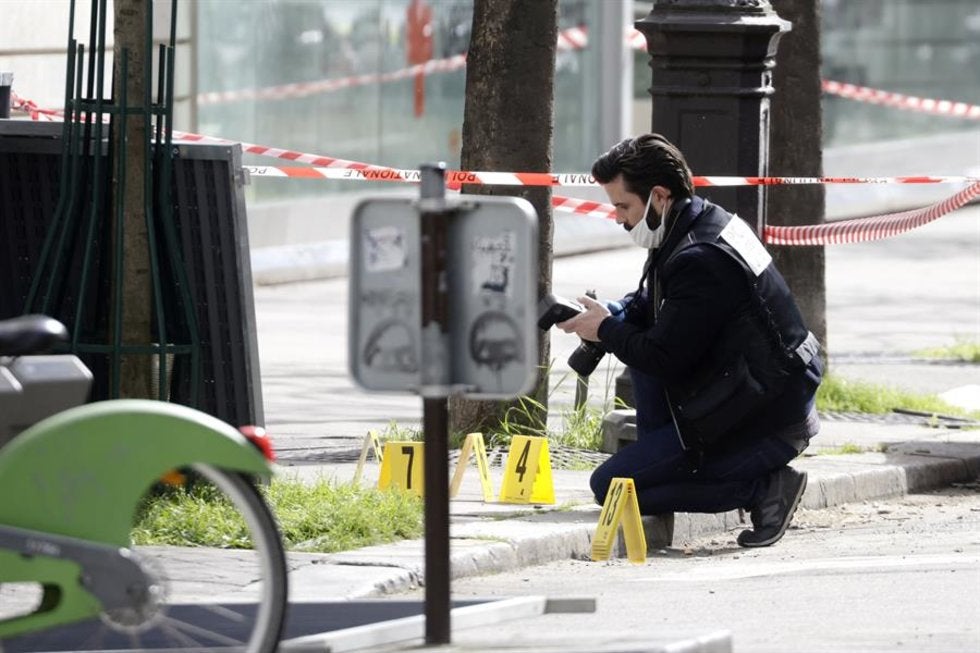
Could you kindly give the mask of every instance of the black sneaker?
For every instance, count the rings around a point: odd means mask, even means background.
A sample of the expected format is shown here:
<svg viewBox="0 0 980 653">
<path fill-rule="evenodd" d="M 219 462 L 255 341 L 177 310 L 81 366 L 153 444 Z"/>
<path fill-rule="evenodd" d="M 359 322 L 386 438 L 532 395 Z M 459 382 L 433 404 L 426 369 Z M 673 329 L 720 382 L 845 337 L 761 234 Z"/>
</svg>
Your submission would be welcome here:
<svg viewBox="0 0 980 653">
<path fill-rule="evenodd" d="M 781 539 L 793 516 L 806 487 L 807 481 L 807 474 L 786 466 L 770 474 L 769 487 L 764 498 L 750 513 L 753 529 L 742 531 L 737 538 L 737 543 L 743 547 L 762 547 L 771 545 Z"/>
</svg>

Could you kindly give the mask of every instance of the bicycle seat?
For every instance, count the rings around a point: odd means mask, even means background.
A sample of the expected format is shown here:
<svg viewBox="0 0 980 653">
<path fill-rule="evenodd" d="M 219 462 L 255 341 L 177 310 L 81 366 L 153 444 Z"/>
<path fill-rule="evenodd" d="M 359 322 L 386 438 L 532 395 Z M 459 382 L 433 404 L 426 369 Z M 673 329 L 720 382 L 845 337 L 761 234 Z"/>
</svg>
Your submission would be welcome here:
<svg viewBox="0 0 980 653">
<path fill-rule="evenodd" d="M 65 326 L 55 319 L 42 315 L 26 315 L 0 321 L 0 355 L 9 356 L 14 356 L 46 353 L 56 344 L 67 341 L 68 337 L 68 332 Z"/>
</svg>

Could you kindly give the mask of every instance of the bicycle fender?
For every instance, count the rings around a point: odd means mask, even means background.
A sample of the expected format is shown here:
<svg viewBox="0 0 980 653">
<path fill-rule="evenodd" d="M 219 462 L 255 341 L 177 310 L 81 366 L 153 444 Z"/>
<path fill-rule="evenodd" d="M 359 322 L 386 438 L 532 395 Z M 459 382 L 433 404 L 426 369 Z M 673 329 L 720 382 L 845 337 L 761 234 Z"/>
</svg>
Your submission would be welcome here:
<svg viewBox="0 0 980 653">
<path fill-rule="evenodd" d="M 0 523 L 127 547 L 136 507 L 148 488 L 169 470 L 197 463 L 268 477 L 272 470 L 263 457 L 235 428 L 209 415 L 184 406 L 155 401 L 122 399 L 99 402 L 70 409 L 39 422 L 0 449 Z"/>
</svg>

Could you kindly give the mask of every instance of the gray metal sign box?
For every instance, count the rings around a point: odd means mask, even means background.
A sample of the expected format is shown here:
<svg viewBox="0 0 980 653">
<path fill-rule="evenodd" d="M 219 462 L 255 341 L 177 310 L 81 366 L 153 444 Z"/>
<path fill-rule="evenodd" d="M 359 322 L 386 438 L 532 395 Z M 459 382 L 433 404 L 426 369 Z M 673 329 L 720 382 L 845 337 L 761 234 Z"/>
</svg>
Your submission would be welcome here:
<svg viewBox="0 0 980 653">
<path fill-rule="evenodd" d="M 445 200 L 452 212 L 449 222 L 446 269 L 449 312 L 448 352 L 452 391 L 474 398 L 509 398 L 530 392 L 536 380 L 537 352 L 537 217 L 531 204 L 520 198 L 459 195 Z M 349 303 L 349 371 L 357 383 L 365 389 L 377 391 L 419 391 L 421 383 L 421 251 L 419 203 L 416 198 L 388 197 L 364 200 L 355 207 L 351 223 L 351 260 Z"/>
</svg>

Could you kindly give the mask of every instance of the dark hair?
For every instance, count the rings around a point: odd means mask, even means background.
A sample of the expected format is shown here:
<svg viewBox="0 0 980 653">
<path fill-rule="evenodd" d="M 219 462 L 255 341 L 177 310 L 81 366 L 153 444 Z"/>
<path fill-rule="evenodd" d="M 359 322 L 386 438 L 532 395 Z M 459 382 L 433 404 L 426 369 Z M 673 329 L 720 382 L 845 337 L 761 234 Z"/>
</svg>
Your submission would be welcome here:
<svg viewBox="0 0 980 653">
<path fill-rule="evenodd" d="M 659 185 L 666 187 L 676 199 L 684 199 L 694 195 L 692 175 L 684 157 L 678 148 L 660 134 L 647 133 L 637 137 L 624 139 L 597 158 L 592 167 L 591 174 L 601 184 L 609 183 L 618 175 L 622 175 L 626 189 L 646 201 L 653 187 Z"/>
</svg>

